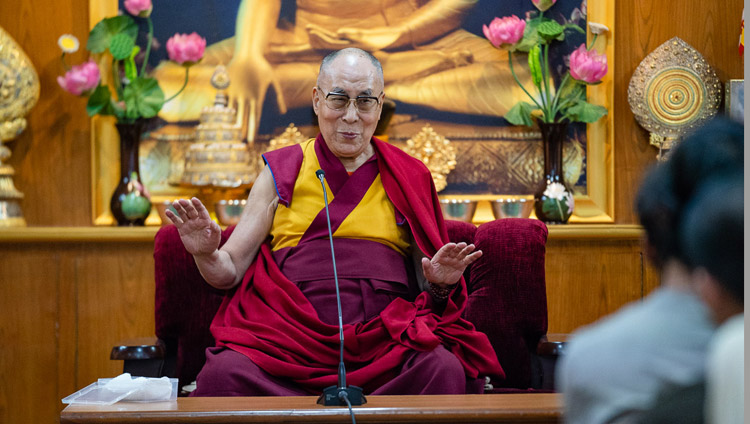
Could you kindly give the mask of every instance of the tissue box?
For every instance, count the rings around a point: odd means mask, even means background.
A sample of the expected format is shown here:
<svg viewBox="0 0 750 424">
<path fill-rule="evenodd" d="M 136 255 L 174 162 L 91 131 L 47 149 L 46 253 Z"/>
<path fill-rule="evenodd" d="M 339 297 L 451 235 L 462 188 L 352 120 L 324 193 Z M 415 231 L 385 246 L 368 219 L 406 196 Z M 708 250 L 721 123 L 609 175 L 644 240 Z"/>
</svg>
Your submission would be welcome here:
<svg viewBox="0 0 750 424">
<path fill-rule="evenodd" d="M 145 402 L 155 402 L 176 400 L 177 396 L 178 379 L 174 378 L 170 378 L 171 392 L 160 391 L 159 396 L 153 396 L 146 390 L 144 390 L 145 384 L 152 384 L 162 379 L 156 378 L 137 377 L 142 380 L 131 379 L 133 382 L 137 381 L 143 384 L 112 388 L 111 382 L 113 378 L 103 378 L 72 394 L 61 400 L 64 404 L 72 404 L 110 405 L 120 401 Z M 119 378 L 126 377 L 121 375 Z"/>
</svg>

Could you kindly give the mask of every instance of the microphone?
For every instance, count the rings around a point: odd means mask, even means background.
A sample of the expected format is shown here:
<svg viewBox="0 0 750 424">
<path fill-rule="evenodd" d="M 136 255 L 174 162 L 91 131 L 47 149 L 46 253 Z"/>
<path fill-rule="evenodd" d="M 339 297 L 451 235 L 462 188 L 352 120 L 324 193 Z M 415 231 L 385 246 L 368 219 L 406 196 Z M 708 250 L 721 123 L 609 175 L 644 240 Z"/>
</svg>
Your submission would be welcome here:
<svg viewBox="0 0 750 424">
<path fill-rule="evenodd" d="M 322 395 L 318 398 L 317 403 L 327 406 L 348 406 L 351 410 L 351 405 L 361 405 L 367 402 L 360 387 L 346 385 L 346 372 L 344 364 L 344 336 L 343 329 L 341 299 L 339 289 L 332 234 L 327 195 L 324 179 L 326 174 L 321 168 L 315 173 L 322 185 L 329 236 L 333 266 L 338 312 L 338 317 L 340 348 L 340 360 L 338 370 L 338 386 L 332 386 L 325 388 Z"/>
</svg>

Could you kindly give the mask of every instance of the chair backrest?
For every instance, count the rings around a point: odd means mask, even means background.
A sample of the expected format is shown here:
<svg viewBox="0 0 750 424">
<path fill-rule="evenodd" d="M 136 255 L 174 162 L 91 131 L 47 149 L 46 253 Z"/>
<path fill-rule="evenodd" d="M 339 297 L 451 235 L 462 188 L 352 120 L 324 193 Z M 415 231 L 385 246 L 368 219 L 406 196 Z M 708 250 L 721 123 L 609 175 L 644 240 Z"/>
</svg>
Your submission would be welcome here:
<svg viewBox="0 0 750 424">
<path fill-rule="evenodd" d="M 465 317 L 488 336 L 506 373 L 506 380 L 492 383 L 497 387 L 530 388 L 531 370 L 531 354 L 540 338 L 547 331 L 547 310 L 544 262 L 547 228 L 542 222 L 529 219 L 502 219 L 477 226 L 459 221 L 447 221 L 449 236 L 453 242 L 472 242 L 483 251 L 483 256 L 465 271 L 469 294 Z M 168 353 L 176 355 L 175 375 L 179 378 L 181 386 L 193 382 L 205 361 L 205 348 L 214 344 L 209 328 L 212 319 L 219 307 L 225 292 L 215 289 L 206 283 L 200 274 L 191 255 L 185 250 L 175 227 L 171 225 L 160 228 L 155 237 L 155 312 L 156 336 L 166 342 Z M 222 235 L 222 243 L 226 241 L 233 228 L 229 227 Z"/>
<path fill-rule="evenodd" d="M 539 220 L 508 218 L 489 222 L 478 226 L 472 241 L 483 253 L 482 257 L 470 266 L 467 282 L 468 302 L 463 316 L 487 335 L 506 374 L 505 381 L 493 381 L 494 387 L 524 389 L 532 387 L 532 352 L 536 352 L 536 347 L 540 337 L 546 334 L 548 326 L 545 271 L 545 254 L 547 227 Z M 449 222 L 449 236 L 452 241 L 466 241 L 451 229 L 455 224 Z"/>
</svg>

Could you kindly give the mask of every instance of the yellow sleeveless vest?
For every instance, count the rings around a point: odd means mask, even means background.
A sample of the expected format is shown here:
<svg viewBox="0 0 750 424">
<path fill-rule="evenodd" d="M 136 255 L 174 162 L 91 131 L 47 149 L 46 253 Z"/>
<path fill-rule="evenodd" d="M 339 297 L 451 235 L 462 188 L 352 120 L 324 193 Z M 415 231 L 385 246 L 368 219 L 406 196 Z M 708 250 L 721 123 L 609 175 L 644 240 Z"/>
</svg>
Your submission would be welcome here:
<svg viewBox="0 0 750 424">
<path fill-rule="evenodd" d="M 289 207 L 279 204 L 276 210 L 271 232 L 272 237 L 271 244 L 273 250 L 296 246 L 314 218 L 325 206 L 322 188 L 314 173 L 321 167 L 314 149 L 314 138 L 300 144 L 303 150 L 303 159 L 299 175 L 295 183 Z M 381 243 L 405 255 L 409 248 L 409 236 L 405 225 L 397 225 L 394 206 L 388 198 L 378 175 L 358 205 L 345 219 L 333 235 L 334 238 L 364 239 Z M 326 181 L 329 202 L 333 201 L 334 196 Z"/>
</svg>

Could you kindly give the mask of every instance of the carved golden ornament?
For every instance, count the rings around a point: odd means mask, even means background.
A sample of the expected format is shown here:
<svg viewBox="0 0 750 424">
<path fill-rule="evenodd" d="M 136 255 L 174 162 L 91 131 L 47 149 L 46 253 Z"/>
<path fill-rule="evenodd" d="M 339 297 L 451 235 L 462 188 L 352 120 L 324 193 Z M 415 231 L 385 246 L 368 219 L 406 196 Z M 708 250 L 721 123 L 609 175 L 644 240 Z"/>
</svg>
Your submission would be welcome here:
<svg viewBox="0 0 750 424">
<path fill-rule="evenodd" d="M 443 190 L 447 184 L 447 176 L 456 166 L 456 150 L 448 139 L 436 133 L 429 124 L 424 126 L 417 135 L 406 142 L 405 152 L 423 162 L 430 171 L 436 187 L 437 192 Z"/>
<path fill-rule="evenodd" d="M 2 163 L 11 156 L 11 150 L 1 143 L 14 139 L 26 128 L 26 121 L 24 117 L 36 103 L 39 97 L 40 86 L 38 76 L 29 59 L 16 42 L 0 27 L 0 227 L 17 226 L 26 226 L 20 204 L 23 194 L 15 188 L 12 177 L 15 173 L 12 166 Z"/>
<path fill-rule="evenodd" d="M 290 145 L 299 144 L 309 139 L 309 138 L 302 134 L 296 126 L 292 123 L 290 123 L 283 133 L 276 137 L 271 139 L 269 145 L 268 151 L 276 150 Z"/>
<path fill-rule="evenodd" d="M 682 137 L 714 116 L 718 111 L 722 96 L 722 85 L 715 72 L 700 53 L 680 38 L 675 37 L 660 46 L 651 53 L 639 64 L 630 81 L 628 91 L 628 101 L 638 123 L 652 134 L 649 142 L 660 150 L 657 157 L 660 161 L 666 159 L 668 150 L 674 147 Z"/>
<path fill-rule="evenodd" d="M 202 108 L 200 122 L 196 129 L 196 140 L 188 148 L 185 155 L 185 165 L 181 180 L 181 185 L 217 191 L 217 196 L 228 195 L 228 189 L 240 189 L 250 187 L 257 176 L 259 155 L 253 155 L 249 146 L 242 141 L 241 126 L 236 125 L 236 110 L 228 105 L 227 95 L 223 90 L 229 86 L 229 77 L 223 65 L 218 65 L 211 79 L 212 86 L 218 90 L 213 105 Z"/>
<path fill-rule="evenodd" d="M 678 138 L 668 137 L 664 137 L 659 135 L 655 133 L 651 133 L 649 141 L 651 146 L 652 145 L 659 149 L 657 156 L 657 160 L 661 162 L 665 161 L 668 157 L 671 150 L 676 144 L 679 140 Z"/>
<path fill-rule="evenodd" d="M 223 64 L 219 64 L 216 68 L 211 78 L 211 82 L 212 86 L 219 90 L 224 90 L 228 88 L 230 84 L 230 78 L 226 68 Z"/>
</svg>

